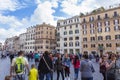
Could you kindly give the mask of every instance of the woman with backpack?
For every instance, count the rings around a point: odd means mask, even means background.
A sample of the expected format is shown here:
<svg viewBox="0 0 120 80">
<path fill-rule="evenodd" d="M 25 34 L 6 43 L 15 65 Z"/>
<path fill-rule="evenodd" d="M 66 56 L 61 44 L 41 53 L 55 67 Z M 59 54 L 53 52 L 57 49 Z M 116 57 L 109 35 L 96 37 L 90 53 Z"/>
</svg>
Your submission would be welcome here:
<svg viewBox="0 0 120 80">
<path fill-rule="evenodd" d="M 78 56 L 76 55 L 73 61 L 74 71 L 75 75 L 74 80 L 78 80 L 78 76 L 80 67 L 80 61 Z"/>
</svg>

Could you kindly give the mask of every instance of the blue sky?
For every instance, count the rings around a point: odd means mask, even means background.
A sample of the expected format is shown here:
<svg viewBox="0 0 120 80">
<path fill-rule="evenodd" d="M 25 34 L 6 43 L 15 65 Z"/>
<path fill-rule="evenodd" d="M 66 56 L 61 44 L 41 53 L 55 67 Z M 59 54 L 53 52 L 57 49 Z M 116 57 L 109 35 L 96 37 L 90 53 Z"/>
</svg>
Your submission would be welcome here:
<svg viewBox="0 0 120 80">
<path fill-rule="evenodd" d="M 50 24 L 56 26 L 57 20 L 62 19 L 63 19 L 69 18 L 76 15 L 79 15 L 80 12 L 84 13 L 91 12 L 93 10 L 102 6 L 107 7 L 111 5 L 117 4 L 120 3 L 120 0 L 0 0 L 0 42 L 4 43 L 5 39 L 10 37 L 18 35 L 25 32 L 27 27 L 33 26 L 37 24 L 42 24 L 44 22 L 48 24 Z"/>
</svg>

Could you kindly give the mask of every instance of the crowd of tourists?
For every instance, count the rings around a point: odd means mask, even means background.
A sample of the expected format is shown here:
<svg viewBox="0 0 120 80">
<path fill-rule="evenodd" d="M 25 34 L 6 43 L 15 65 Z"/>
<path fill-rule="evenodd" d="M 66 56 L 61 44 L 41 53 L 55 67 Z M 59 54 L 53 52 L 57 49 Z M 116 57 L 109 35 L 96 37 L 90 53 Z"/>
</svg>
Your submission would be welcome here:
<svg viewBox="0 0 120 80">
<path fill-rule="evenodd" d="M 10 55 L 11 61 L 10 76 L 6 76 L 6 78 L 5 80 L 10 80 L 8 79 L 7 78 L 11 78 L 11 77 L 15 80 L 25 80 L 25 74 L 29 75 L 27 80 L 55 80 L 52 78 L 57 77 L 54 79 L 59 80 L 78 80 L 79 75 L 81 76 L 81 80 L 93 80 L 93 74 L 95 71 L 92 61 L 91 61 L 93 58 L 97 60 L 95 61 L 100 64 L 100 72 L 103 76 L 103 79 L 106 80 L 117 80 L 119 77 L 119 71 L 120 73 L 119 66 L 120 66 L 119 55 L 118 55 L 111 53 L 112 54 L 104 53 L 104 54 L 100 56 L 96 54 L 95 55 L 91 54 L 90 55 L 86 54 L 66 54 L 68 53 L 63 54 L 55 53 L 57 54 L 48 53 L 50 52 L 46 51 L 42 54 L 36 52 L 34 53 L 27 54 L 25 55 L 23 51 L 20 51 L 16 57 L 11 56 L 14 54 L 12 54 Z M 70 68 L 72 65 L 74 69 L 74 79 L 71 79 L 70 76 L 71 69 Z M 30 65 L 29 62 L 31 61 L 35 61 L 35 63 L 31 65 L 31 67 L 29 67 Z M 53 73 L 56 73 L 57 75 L 58 76 L 54 76 Z M 61 78 L 60 76 L 61 74 Z M 82 74 L 79 74 L 80 73 Z"/>
</svg>

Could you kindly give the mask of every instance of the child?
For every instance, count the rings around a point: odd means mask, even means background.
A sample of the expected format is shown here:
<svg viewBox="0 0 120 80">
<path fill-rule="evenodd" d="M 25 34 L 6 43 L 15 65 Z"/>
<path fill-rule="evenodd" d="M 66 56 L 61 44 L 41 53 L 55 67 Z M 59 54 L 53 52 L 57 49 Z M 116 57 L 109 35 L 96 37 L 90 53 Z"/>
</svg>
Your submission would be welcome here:
<svg viewBox="0 0 120 80">
<path fill-rule="evenodd" d="M 31 67 L 31 69 L 29 73 L 29 79 L 27 80 L 38 80 L 38 70 L 36 69 L 34 64 L 32 64 Z"/>
<path fill-rule="evenodd" d="M 7 75 L 6 77 L 5 75 L 5 80 L 11 80 L 11 77 Z"/>
</svg>

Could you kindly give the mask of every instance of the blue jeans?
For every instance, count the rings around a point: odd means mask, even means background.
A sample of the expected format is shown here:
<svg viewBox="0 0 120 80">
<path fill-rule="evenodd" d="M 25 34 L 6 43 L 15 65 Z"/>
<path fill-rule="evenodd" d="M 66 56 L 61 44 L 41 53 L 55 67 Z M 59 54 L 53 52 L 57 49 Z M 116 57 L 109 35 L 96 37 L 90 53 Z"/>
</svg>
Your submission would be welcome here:
<svg viewBox="0 0 120 80">
<path fill-rule="evenodd" d="M 25 74 L 17 74 L 14 78 L 14 80 L 25 80 Z"/>
<path fill-rule="evenodd" d="M 78 79 L 79 69 L 80 68 L 76 68 L 74 69 L 75 75 L 75 79 L 77 80 Z"/>
<path fill-rule="evenodd" d="M 81 80 L 93 80 L 93 77 L 88 77 L 90 78 L 81 78 Z"/>
<path fill-rule="evenodd" d="M 39 80 L 44 80 L 44 76 L 46 76 L 46 80 L 51 80 L 51 74 L 49 73 L 45 74 L 41 73 L 39 75 Z"/>
</svg>

